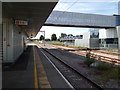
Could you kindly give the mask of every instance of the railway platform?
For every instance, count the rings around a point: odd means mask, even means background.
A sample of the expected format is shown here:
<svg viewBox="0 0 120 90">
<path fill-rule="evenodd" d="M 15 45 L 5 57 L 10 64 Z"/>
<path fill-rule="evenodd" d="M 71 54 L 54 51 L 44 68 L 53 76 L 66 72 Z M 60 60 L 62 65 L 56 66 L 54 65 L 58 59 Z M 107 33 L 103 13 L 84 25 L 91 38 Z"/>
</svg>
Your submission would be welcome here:
<svg viewBox="0 0 120 90">
<path fill-rule="evenodd" d="M 85 57 L 75 54 L 71 53 L 67 51 L 56 49 L 54 47 L 50 47 L 46 46 L 42 47 L 42 45 L 40 45 L 29 43 L 27 48 L 14 64 L 7 66 L 3 66 L 3 87 L 1 88 L 5 89 L 14 88 L 39 89 L 48 89 L 46 88 L 59 89 L 57 88 L 71 90 L 78 88 L 95 88 L 98 90 L 103 90 L 103 88 L 115 88 L 115 89 L 119 87 L 117 81 L 115 80 L 107 82 L 103 82 L 100 84 L 94 80 L 100 80 L 102 81 L 99 75 L 97 75 L 102 73 L 102 71 L 98 71 L 98 70 L 94 68 L 90 68 L 83 64 L 83 62 L 85 59 Z M 110 85 L 113 84 L 113 86 Z"/>
<path fill-rule="evenodd" d="M 70 88 L 70 86 L 59 73 L 60 72 L 56 71 L 55 67 L 53 67 L 50 63 L 44 56 L 40 57 L 40 53 L 41 54 L 38 50 L 38 48 L 33 45 L 29 45 L 27 49 L 23 53 L 13 65 L 6 66 L 5 64 L 3 67 L 3 72 L 2 87 L 3 89 L 18 88 L 29 88 L 27 89 L 34 88 Z"/>
<path fill-rule="evenodd" d="M 3 76 L 2 83 L 3 81 L 2 86 L 3 89 L 10 88 L 34 88 L 34 66 L 33 57 L 32 53 L 33 54 L 32 48 L 33 47 L 29 46 L 18 59 L 13 65 L 5 66 L 7 65 L 3 66 Z"/>
</svg>

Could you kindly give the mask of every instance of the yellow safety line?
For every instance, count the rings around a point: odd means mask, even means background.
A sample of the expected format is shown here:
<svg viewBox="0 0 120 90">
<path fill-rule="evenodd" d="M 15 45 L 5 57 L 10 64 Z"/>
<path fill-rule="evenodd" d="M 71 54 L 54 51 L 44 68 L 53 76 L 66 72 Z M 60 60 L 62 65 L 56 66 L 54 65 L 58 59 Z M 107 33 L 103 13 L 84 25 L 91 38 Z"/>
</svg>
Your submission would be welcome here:
<svg viewBox="0 0 120 90">
<path fill-rule="evenodd" d="M 43 65 L 41 61 L 40 56 L 37 54 L 39 53 L 34 54 L 36 55 L 36 57 L 40 59 L 38 60 L 37 58 L 36 62 L 38 64 L 37 69 L 38 74 L 38 78 L 40 86 L 40 88 L 51 88 L 51 85 L 50 84 L 47 76 Z M 37 46 L 38 46 L 38 45 L 37 44 Z"/>
<path fill-rule="evenodd" d="M 38 83 L 37 72 L 36 68 L 35 55 L 35 50 L 33 46 L 33 51 L 34 63 L 34 88 L 37 89 L 38 87 Z"/>
</svg>

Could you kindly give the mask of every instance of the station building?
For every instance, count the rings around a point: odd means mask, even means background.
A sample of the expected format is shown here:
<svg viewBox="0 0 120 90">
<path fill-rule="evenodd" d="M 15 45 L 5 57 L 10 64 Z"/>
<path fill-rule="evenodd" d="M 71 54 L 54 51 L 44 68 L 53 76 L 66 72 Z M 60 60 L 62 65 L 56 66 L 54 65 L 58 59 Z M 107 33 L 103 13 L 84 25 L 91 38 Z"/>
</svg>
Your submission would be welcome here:
<svg viewBox="0 0 120 90">
<path fill-rule="evenodd" d="M 118 46 L 120 51 L 120 0 L 118 3 L 118 16 L 116 20 L 117 20 L 117 27 L 116 25 L 118 39 Z"/>
<path fill-rule="evenodd" d="M 85 27 L 90 28 L 88 27 L 97 28 L 107 28 L 108 30 L 111 28 L 115 28 L 117 31 L 118 40 L 119 44 L 118 44 L 120 49 L 120 16 L 119 18 L 120 12 L 120 1 L 119 3 L 119 7 L 118 12 L 119 10 L 119 15 L 117 16 L 98 15 L 90 14 L 77 13 L 69 12 L 64 12 L 64 15 L 62 11 L 54 11 L 51 13 L 56 4 L 59 1 L 57 0 L 53 0 L 53 2 L 35 2 L 37 0 L 35 0 L 32 2 L 8 2 L 10 0 L 6 0 L 7 2 L 4 2 L 0 3 L 2 7 L 2 16 L 0 19 L 2 18 L 2 23 L 1 21 L 0 26 L 3 28 L 1 29 L 0 30 L 0 39 L 0 58 L 3 63 L 13 63 L 16 61 L 26 48 L 27 39 L 30 38 L 35 37 L 38 32 L 43 25 L 53 25 L 53 24 L 57 26 L 66 26 L 81 27 Z M 81 42 L 85 43 L 83 42 L 91 43 L 88 40 L 88 38 L 86 40 L 84 37 L 88 37 L 88 36 L 86 33 L 81 40 L 84 40 Z M 96 45 L 95 42 L 89 45 Z M 96 37 L 93 41 L 97 41 Z M 83 47 L 87 46 L 88 45 L 84 44 Z M 90 33 L 87 34 L 89 34 L 89 39 L 90 37 Z"/>
<path fill-rule="evenodd" d="M 79 39 L 75 39 L 75 46 L 86 47 L 91 48 L 89 47 L 95 48 L 99 48 L 99 29 L 95 29 L 93 28 L 89 30 L 89 31 L 82 34 L 83 38 Z"/>
<path fill-rule="evenodd" d="M 95 48 L 108 49 L 106 48 L 111 49 L 118 49 L 118 39 L 117 30 L 114 28 L 110 28 L 112 29 L 95 29 L 91 30 L 90 28 L 90 31 L 83 33 L 83 39 L 75 39 L 75 46 L 87 47 L 91 48 L 89 47 Z"/>
<path fill-rule="evenodd" d="M 118 38 L 117 31 L 114 27 L 113 29 L 100 29 L 99 32 L 99 47 L 101 48 L 105 48 L 118 49 Z"/>
<path fill-rule="evenodd" d="M 75 41 L 75 39 L 82 39 L 83 37 L 83 35 L 78 35 L 74 36 L 71 34 L 70 34 L 66 36 L 61 38 L 60 39 L 61 42 L 68 41 Z"/>
<path fill-rule="evenodd" d="M 57 4 L 58 0 L 54 0 L 50 2 L 38 2 L 38 0 L 34 0 L 34 2 L 28 2 L 30 0 L 26 0 L 27 2 L 25 2 L 22 0 L 19 2 L 10 2 L 6 0 L 5 2 L 1 2 L 0 5 L 2 8 L 2 21 L 1 25 L 2 29 L 0 29 L 0 34 L 3 34 L 1 35 L 0 36 L 0 54 L 0 58 L 3 64 L 11 64 L 15 62 L 23 52 L 26 48 L 26 43 L 27 43 L 29 38 L 31 38 L 35 37 L 44 23 L 55 6 Z"/>
</svg>

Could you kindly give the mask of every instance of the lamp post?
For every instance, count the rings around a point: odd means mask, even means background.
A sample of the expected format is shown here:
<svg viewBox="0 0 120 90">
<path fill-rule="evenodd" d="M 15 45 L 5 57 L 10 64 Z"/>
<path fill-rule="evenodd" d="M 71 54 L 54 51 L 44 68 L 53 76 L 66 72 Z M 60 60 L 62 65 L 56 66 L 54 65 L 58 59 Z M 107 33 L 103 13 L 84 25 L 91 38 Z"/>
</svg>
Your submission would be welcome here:
<svg viewBox="0 0 120 90">
<path fill-rule="evenodd" d="M 44 47 L 45 45 L 45 31 L 39 31 L 42 32 L 44 33 Z"/>
</svg>

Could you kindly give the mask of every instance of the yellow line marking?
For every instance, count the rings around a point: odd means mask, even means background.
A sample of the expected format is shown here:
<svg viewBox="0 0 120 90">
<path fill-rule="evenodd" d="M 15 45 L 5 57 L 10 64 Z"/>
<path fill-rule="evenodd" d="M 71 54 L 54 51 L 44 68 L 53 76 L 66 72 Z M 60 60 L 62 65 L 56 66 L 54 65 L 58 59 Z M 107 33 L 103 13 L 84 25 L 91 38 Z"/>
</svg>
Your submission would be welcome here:
<svg viewBox="0 0 120 90">
<path fill-rule="evenodd" d="M 35 52 L 36 58 L 37 56 L 36 61 L 37 66 L 38 78 L 40 86 L 40 88 L 51 88 L 51 86 L 48 80 L 44 67 L 40 59 L 40 57 L 37 52 L 36 54 Z"/>
<path fill-rule="evenodd" d="M 35 50 L 33 45 L 33 51 L 34 63 L 34 88 L 38 88 L 38 81 L 37 74 L 36 65 L 35 58 L 36 60 L 35 55 Z"/>
</svg>

